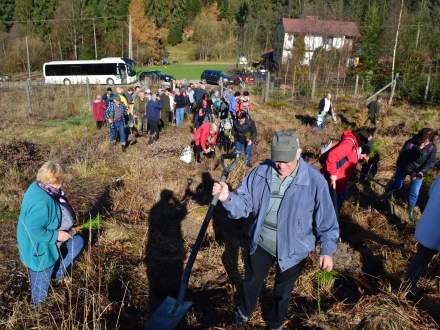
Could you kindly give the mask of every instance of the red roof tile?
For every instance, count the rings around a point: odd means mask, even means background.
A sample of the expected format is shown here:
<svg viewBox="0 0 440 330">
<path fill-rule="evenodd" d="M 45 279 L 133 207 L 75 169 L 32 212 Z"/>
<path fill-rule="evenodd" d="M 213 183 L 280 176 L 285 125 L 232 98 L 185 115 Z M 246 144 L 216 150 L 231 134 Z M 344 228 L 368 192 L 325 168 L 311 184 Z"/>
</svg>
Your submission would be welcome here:
<svg viewBox="0 0 440 330">
<path fill-rule="evenodd" d="M 283 18 L 283 26 L 285 33 L 313 34 L 316 35 L 339 36 L 343 35 L 353 37 L 359 37 L 360 33 L 357 25 L 353 22 L 347 21 L 325 20 L 320 19 L 315 16 L 311 16 L 304 19 L 299 19 Z"/>
</svg>

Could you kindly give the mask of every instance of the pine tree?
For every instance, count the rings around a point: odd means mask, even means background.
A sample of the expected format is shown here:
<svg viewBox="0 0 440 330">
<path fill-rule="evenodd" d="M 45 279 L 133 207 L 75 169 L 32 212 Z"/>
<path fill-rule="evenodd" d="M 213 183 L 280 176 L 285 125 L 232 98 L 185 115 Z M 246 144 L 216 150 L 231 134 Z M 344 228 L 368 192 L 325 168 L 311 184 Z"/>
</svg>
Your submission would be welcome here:
<svg viewBox="0 0 440 330">
<path fill-rule="evenodd" d="M 3 0 L 1 5 L 0 6 L 0 31 L 5 30 L 3 31 L 7 31 L 11 28 L 12 24 L 13 23 L 9 23 L 14 19 L 14 14 L 15 0 Z"/>
<path fill-rule="evenodd" d="M 145 3 L 145 13 L 153 22 L 157 27 L 164 27 L 166 24 L 169 17 L 171 2 L 170 0 L 164 0 L 160 1 L 154 0 L 147 0 Z"/>
</svg>

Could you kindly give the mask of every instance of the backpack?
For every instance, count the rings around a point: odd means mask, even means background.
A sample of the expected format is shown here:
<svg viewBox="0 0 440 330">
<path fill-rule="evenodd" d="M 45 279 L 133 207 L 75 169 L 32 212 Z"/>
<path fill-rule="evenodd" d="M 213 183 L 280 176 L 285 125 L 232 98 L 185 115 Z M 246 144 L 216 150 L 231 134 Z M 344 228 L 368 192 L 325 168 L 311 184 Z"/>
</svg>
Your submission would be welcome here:
<svg viewBox="0 0 440 330">
<path fill-rule="evenodd" d="M 243 111 L 247 113 L 249 113 L 250 109 L 250 101 L 248 100 L 243 99 L 241 102 L 241 107 L 242 111 Z"/>
<path fill-rule="evenodd" d="M 335 141 L 331 140 L 326 144 L 322 146 L 320 151 L 320 155 L 318 159 L 323 168 L 326 164 L 330 151 L 337 147 L 341 142 L 345 140 L 349 140 L 352 142 L 353 146 L 353 150 L 355 150 L 356 146 L 355 141 L 351 138 L 343 138 L 345 139 Z M 345 156 L 345 157 L 338 161 L 337 164 L 336 168 L 338 169 L 342 167 L 348 160 L 348 156 Z"/>
</svg>

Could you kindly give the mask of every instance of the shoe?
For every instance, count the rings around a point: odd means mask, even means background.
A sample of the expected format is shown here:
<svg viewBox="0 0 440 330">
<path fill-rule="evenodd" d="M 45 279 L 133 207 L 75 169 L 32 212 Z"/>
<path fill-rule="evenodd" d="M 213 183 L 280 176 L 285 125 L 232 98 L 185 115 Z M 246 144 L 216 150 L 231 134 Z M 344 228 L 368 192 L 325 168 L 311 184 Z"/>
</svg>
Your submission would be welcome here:
<svg viewBox="0 0 440 330">
<path fill-rule="evenodd" d="M 121 145 L 121 148 L 122 152 L 126 152 L 126 145 Z"/>
<path fill-rule="evenodd" d="M 236 307 L 234 313 L 234 324 L 241 325 L 243 325 L 248 322 L 249 318 L 250 317 L 245 316 L 242 312 L 239 307 Z"/>
</svg>

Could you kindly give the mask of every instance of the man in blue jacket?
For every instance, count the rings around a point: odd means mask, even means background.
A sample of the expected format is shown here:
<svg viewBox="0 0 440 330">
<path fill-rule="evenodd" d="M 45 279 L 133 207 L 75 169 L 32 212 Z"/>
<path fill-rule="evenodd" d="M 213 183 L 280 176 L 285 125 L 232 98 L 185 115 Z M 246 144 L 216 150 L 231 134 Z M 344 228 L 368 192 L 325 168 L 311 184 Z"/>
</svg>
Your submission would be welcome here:
<svg viewBox="0 0 440 330">
<path fill-rule="evenodd" d="M 418 280 L 422 276 L 427 272 L 428 266 L 433 258 L 440 250 L 440 228 L 439 224 L 440 204 L 440 176 L 438 176 L 431 186 L 429 193 L 429 199 L 424 210 L 421 218 L 416 227 L 415 234 L 418 243 L 418 250 L 407 271 L 406 278 L 408 282 L 411 296 L 416 296 L 415 292 Z"/>
<path fill-rule="evenodd" d="M 148 144 L 152 144 L 158 140 L 159 136 L 159 124 L 161 111 L 163 107 L 161 100 L 161 96 L 158 92 L 155 97 L 148 101 L 147 106 L 147 117 L 149 128 L 149 136 L 150 136 Z"/>
<path fill-rule="evenodd" d="M 214 183 L 213 194 L 219 194 L 219 199 L 228 212 L 228 216 L 233 219 L 245 218 L 252 214 L 254 221 L 251 229 L 250 254 L 241 299 L 235 311 L 235 322 L 241 324 L 246 323 L 255 308 L 262 286 L 272 264 L 276 262 L 276 273 L 273 297 L 274 303 L 267 320 L 270 329 L 281 329 L 288 310 L 288 303 L 295 280 L 299 277 L 309 253 L 315 249 L 316 240 L 320 241 L 320 268 L 327 270 L 333 269 L 333 257 L 339 235 L 339 228 L 334 209 L 324 177 L 313 167 L 301 159 L 301 151 L 297 135 L 289 131 L 281 131 L 274 134 L 272 142 L 271 160 L 256 167 L 246 176 L 236 192 L 230 192 L 226 183 Z"/>
</svg>

